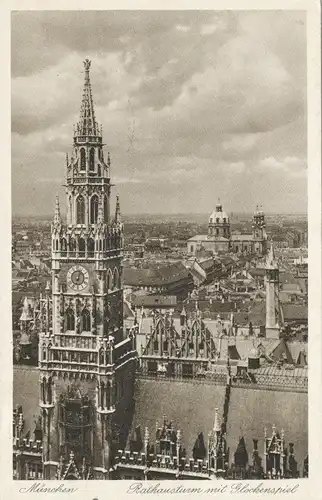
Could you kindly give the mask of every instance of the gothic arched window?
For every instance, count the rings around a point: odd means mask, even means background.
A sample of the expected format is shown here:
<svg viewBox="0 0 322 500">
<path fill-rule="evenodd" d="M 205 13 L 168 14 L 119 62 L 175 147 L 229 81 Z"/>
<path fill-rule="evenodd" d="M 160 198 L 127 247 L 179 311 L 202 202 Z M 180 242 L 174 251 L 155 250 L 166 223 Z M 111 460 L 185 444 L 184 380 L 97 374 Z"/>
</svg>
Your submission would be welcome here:
<svg viewBox="0 0 322 500">
<path fill-rule="evenodd" d="M 101 168 L 98 164 L 98 177 L 101 177 Z"/>
<path fill-rule="evenodd" d="M 97 223 L 98 211 L 98 204 L 99 202 L 98 197 L 97 195 L 93 195 L 91 198 L 90 205 L 90 220 L 91 224 L 95 224 Z"/>
<path fill-rule="evenodd" d="M 46 394 L 47 382 L 45 377 L 43 377 L 42 384 L 41 383 L 42 399 L 45 404 L 46 402 Z"/>
<path fill-rule="evenodd" d="M 108 200 L 106 194 L 104 197 L 104 222 L 107 223 L 108 221 Z"/>
<path fill-rule="evenodd" d="M 115 267 L 113 275 L 113 289 L 118 288 L 119 282 L 119 276 L 118 271 Z"/>
<path fill-rule="evenodd" d="M 51 404 L 52 402 L 52 381 L 51 376 L 48 380 L 47 392 L 48 396 L 48 403 Z"/>
<path fill-rule="evenodd" d="M 73 218 L 72 203 L 72 198 L 70 195 L 69 200 L 69 224 L 72 224 Z"/>
<path fill-rule="evenodd" d="M 76 204 L 77 222 L 77 224 L 84 224 L 85 222 L 85 203 L 84 199 L 82 195 L 80 195 L 77 197 Z"/>
<path fill-rule="evenodd" d="M 71 331 L 75 330 L 75 318 L 73 309 L 69 308 L 66 311 L 65 315 L 66 317 L 66 329 L 67 331 Z"/>
<path fill-rule="evenodd" d="M 111 290 L 112 284 L 112 274 L 110 270 L 107 271 L 106 281 L 106 285 L 108 290 Z"/>
<path fill-rule="evenodd" d="M 76 248 L 76 240 L 73 238 L 71 238 L 69 242 L 69 247 L 71 252 L 75 252 Z"/>
<path fill-rule="evenodd" d="M 80 257 L 84 257 L 85 255 L 85 251 L 86 247 L 85 240 L 82 238 L 80 238 L 79 241 L 79 255 Z"/>
<path fill-rule="evenodd" d="M 67 243 L 66 238 L 62 238 L 61 241 L 61 248 L 62 252 L 66 252 L 67 250 Z"/>
<path fill-rule="evenodd" d="M 90 171 L 94 171 L 95 154 L 95 152 L 94 148 L 92 148 L 90 149 L 89 158 L 89 169 Z"/>
<path fill-rule="evenodd" d="M 85 150 L 86 149 L 82 148 L 80 150 L 80 170 L 86 170 L 86 157 Z"/>
<path fill-rule="evenodd" d="M 86 308 L 84 308 L 81 314 L 81 330 L 86 332 L 90 332 L 91 326 L 91 322 L 90 313 L 88 309 Z"/>
<path fill-rule="evenodd" d="M 88 257 L 94 257 L 94 252 L 95 244 L 93 239 L 91 238 L 89 238 L 88 243 Z"/>
</svg>

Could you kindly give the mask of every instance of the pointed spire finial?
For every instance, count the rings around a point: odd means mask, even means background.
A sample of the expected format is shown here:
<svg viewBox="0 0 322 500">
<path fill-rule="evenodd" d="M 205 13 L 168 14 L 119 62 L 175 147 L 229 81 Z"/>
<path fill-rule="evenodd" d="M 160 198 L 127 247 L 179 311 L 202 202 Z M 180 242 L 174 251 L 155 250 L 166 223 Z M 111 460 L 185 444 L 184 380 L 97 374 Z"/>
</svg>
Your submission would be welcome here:
<svg viewBox="0 0 322 500">
<path fill-rule="evenodd" d="M 89 59 L 85 59 L 85 61 L 83 61 L 84 66 L 85 70 L 85 74 L 87 75 L 88 74 L 89 76 L 89 70 L 91 65 L 91 61 Z"/>
<path fill-rule="evenodd" d="M 116 202 L 115 219 L 115 223 L 117 224 L 121 222 L 121 218 L 120 205 L 119 197 L 117 194 L 116 198 Z"/>
<path fill-rule="evenodd" d="M 61 222 L 60 207 L 59 203 L 59 199 L 58 195 L 56 195 L 55 206 L 55 210 L 54 221 L 55 223 L 59 223 Z"/>
<path fill-rule="evenodd" d="M 22 313 L 20 317 L 20 321 L 28 321 L 32 320 L 32 316 L 30 312 L 30 309 L 27 296 L 24 299 Z"/>
<path fill-rule="evenodd" d="M 97 219 L 97 223 L 100 224 L 104 223 L 104 213 L 102 200 L 100 198 L 99 202 L 98 211 Z"/>
<path fill-rule="evenodd" d="M 271 238 L 270 242 L 270 246 L 269 251 L 267 256 L 266 269 L 275 269 L 278 267 L 277 264 L 275 256 L 273 241 Z"/>
<path fill-rule="evenodd" d="M 215 408 L 215 414 L 214 429 L 213 427 L 214 432 L 219 432 L 220 430 L 219 417 L 218 412 L 218 408 Z"/>
<path fill-rule="evenodd" d="M 91 66 L 91 62 L 88 58 L 83 62 L 85 70 L 85 75 L 83 93 L 80 112 L 80 119 L 76 127 L 76 135 L 87 136 L 99 136 L 99 128 L 95 118 L 94 106 L 93 103 L 91 87 L 89 71 Z"/>
</svg>

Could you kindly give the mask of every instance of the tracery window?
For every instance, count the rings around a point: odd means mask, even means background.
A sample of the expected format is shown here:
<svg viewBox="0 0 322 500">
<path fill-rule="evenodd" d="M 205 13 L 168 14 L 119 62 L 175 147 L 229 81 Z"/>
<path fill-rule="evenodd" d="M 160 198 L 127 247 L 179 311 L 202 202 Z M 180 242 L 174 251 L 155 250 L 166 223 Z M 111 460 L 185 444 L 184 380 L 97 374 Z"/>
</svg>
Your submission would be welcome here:
<svg viewBox="0 0 322 500">
<path fill-rule="evenodd" d="M 91 319 L 89 310 L 86 308 L 85 307 L 82 311 L 81 316 L 81 326 L 82 331 L 89 332 L 90 332 L 91 326 Z"/>
<path fill-rule="evenodd" d="M 86 246 L 85 241 L 83 238 L 80 238 L 79 241 L 79 255 L 80 257 L 84 257 L 85 255 L 85 250 Z"/>
<path fill-rule="evenodd" d="M 118 271 L 115 267 L 113 275 L 113 289 L 115 289 L 119 287 L 119 278 Z"/>
<path fill-rule="evenodd" d="M 106 194 L 104 197 L 104 222 L 107 223 L 108 221 L 108 200 Z"/>
<path fill-rule="evenodd" d="M 75 317 L 73 309 L 69 308 L 66 311 L 65 315 L 66 317 L 66 329 L 67 331 L 71 331 L 75 330 Z"/>
<path fill-rule="evenodd" d="M 62 252 L 66 252 L 67 250 L 67 242 L 65 238 L 62 238 L 61 241 L 61 248 Z"/>
<path fill-rule="evenodd" d="M 76 203 L 77 222 L 77 224 L 84 224 L 85 222 L 85 204 L 84 197 L 81 195 L 80 194 L 77 198 Z"/>
<path fill-rule="evenodd" d="M 91 224 L 95 224 L 97 223 L 98 213 L 98 206 L 99 202 L 98 197 L 97 195 L 93 195 L 91 198 L 90 205 L 90 220 Z"/>
<path fill-rule="evenodd" d="M 92 148 L 90 149 L 89 158 L 89 169 L 90 171 L 94 171 L 95 154 L 95 152 L 94 148 Z"/>
<path fill-rule="evenodd" d="M 88 243 L 88 257 L 94 257 L 94 252 L 95 244 L 93 239 L 91 238 L 89 238 Z"/>
<path fill-rule="evenodd" d="M 71 238 L 69 242 L 70 251 L 73 252 L 77 251 L 76 250 L 76 240 L 73 238 Z"/>
<path fill-rule="evenodd" d="M 84 148 L 81 148 L 80 151 L 80 170 L 86 170 L 86 156 Z"/>
</svg>

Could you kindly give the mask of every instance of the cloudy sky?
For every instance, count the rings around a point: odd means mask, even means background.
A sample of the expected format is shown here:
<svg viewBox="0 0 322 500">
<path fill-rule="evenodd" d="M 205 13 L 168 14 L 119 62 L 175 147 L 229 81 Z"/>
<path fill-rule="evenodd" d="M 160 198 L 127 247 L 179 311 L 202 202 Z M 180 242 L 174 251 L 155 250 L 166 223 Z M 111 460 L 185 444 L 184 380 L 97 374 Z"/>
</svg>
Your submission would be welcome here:
<svg viewBox="0 0 322 500">
<path fill-rule="evenodd" d="M 219 196 L 227 211 L 252 211 L 258 203 L 268 212 L 304 212 L 307 204 L 306 145 L 306 27 L 305 12 L 218 12 L 196 11 L 184 12 L 110 11 L 65 12 L 13 12 L 12 19 L 12 184 L 13 214 L 52 214 L 56 192 L 64 200 L 65 154 L 71 152 L 73 124 L 78 120 L 84 75 L 82 61 L 88 56 L 92 61 L 91 78 L 97 122 L 102 123 L 106 150 L 111 152 L 114 194 L 120 194 L 123 213 L 194 213 L 211 212 Z"/>
</svg>

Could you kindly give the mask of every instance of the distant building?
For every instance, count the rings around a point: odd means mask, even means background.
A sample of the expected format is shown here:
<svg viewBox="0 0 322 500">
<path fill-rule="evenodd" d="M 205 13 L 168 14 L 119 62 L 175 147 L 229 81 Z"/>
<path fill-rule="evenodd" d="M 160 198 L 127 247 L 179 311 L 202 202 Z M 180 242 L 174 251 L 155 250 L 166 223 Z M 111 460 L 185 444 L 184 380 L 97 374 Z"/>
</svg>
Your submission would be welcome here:
<svg viewBox="0 0 322 500">
<path fill-rule="evenodd" d="M 240 254 L 257 254 L 262 255 L 266 253 L 267 241 L 265 218 L 264 213 L 257 209 L 253 217 L 252 234 L 237 234 L 231 233 L 230 222 L 228 215 L 224 212 L 221 204 L 217 204 L 215 211 L 209 216 L 208 235 L 197 235 L 189 239 L 187 243 L 187 250 L 189 254 L 196 255 L 200 249 L 210 250 L 214 253 L 219 253 L 231 251 Z"/>
</svg>

